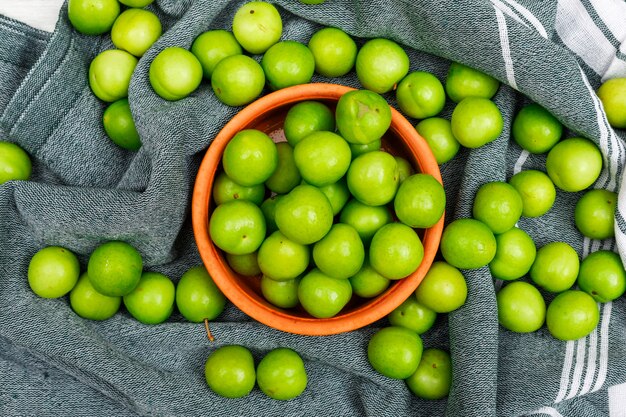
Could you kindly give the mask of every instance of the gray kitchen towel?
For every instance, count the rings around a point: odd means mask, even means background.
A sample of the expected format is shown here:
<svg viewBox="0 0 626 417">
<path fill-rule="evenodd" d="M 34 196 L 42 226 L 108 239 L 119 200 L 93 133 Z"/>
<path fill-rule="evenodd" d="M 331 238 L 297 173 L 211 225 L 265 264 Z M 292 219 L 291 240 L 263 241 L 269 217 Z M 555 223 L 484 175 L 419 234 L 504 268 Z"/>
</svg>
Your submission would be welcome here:
<svg viewBox="0 0 626 417">
<path fill-rule="evenodd" d="M 0 15 L 0 139 L 18 143 L 31 155 L 34 166 L 32 180 L 7 182 L 0 187 L 0 415 L 5 416 L 214 416 L 509 416 L 528 415 L 573 416 L 626 416 L 626 304 L 623 298 L 600 306 L 600 324 L 588 337 L 566 343 L 553 339 L 545 328 L 533 334 L 515 334 L 498 326 L 495 294 L 501 283 L 492 279 L 487 268 L 465 272 L 469 290 L 467 303 L 457 311 L 439 317 L 435 327 L 423 336 L 424 346 L 450 349 L 454 375 L 450 397 L 439 401 L 423 401 L 411 395 L 404 383 L 378 375 L 367 363 L 366 342 L 386 319 L 360 330 L 329 337 L 307 337 L 284 333 L 255 322 L 230 304 L 212 326 L 217 341 L 209 344 L 201 325 L 187 323 L 177 312 L 165 323 L 153 326 L 141 325 L 124 311 L 104 322 L 85 321 L 72 312 L 67 299 L 40 299 L 29 290 L 25 275 L 31 255 L 46 245 L 63 245 L 78 254 L 84 270 L 89 253 L 103 240 L 126 240 L 142 252 L 146 269 L 163 272 L 176 283 L 184 271 L 201 262 L 193 238 L 188 211 L 194 176 L 204 152 L 222 126 L 239 110 L 219 104 L 206 81 L 189 98 L 176 102 L 165 102 L 152 91 L 147 76 L 149 64 L 159 51 L 174 45 L 188 48 L 199 33 L 211 29 L 230 29 L 233 15 L 244 0 L 158 0 L 149 7 L 161 17 L 166 32 L 140 60 L 131 83 L 129 98 L 143 146 L 138 152 L 123 151 L 108 140 L 100 123 L 105 105 L 92 94 L 87 83 L 88 64 L 98 52 L 113 47 L 108 35 L 93 37 L 78 34 L 67 21 L 65 5 L 54 33 L 41 32 Z M 505 130 L 497 140 L 476 150 L 465 149 L 441 167 L 448 198 L 447 220 L 470 216 L 474 192 L 484 182 L 507 179 L 521 169 L 544 169 L 545 156 L 529 155 L 510 140 L 510 125 L 515 112 L 532 100 L 546 107 L 567 127 L 566 136 L 585 136 L 598 144 L 604 156 L 604 170 L 594 187 L 619 191 L 625 161 L 624 132 L 611 129 L 594 92 L 604 79 L 626 75 L 626 3 L 620 0 L 563 0 L 548 2 L 505 0 L 368 0 L 328 0 L 321 5 L 305 5 L 295 0 L 274 0 L 284 20 L 283 38 L 305 42 L 322 26 L 336 26 L 353 35 L 360 46 L 367 38 L 384 37 L 401 43 L 411 58 L 411 69 L 430 71 L 443 81 L 451 59 L 492 74 L 503 83 L 494 100 L 504 115 Z M 288 402 L 273 401 L 256 389 L 246 398 L 233 400 L 215 396 L 204 383 L 204 362 L 211 351 L 227 343 L 248 346 L 257 360 L 273 347 L 291 347 L 302 355 L 310 379 L 302 396 Z M 554 208 L 541 218 L 520 220 L 519 224 L 540 246 L 556 240 L 570 243 L 582 257 L 598 249 L 612 249 L 626 256 L 626 198 L 620 193 L 615 239 L 596 241 L 583 238 L 575 228 L 572 210 L 581 193 L 559 192 Z M 334 80 L 315 76 L 314 81 L 339 83 L 359 87 L 354 73 Z M 447 103 L 442 116 L 449 117 L 454 105 Z"/>
</svg>

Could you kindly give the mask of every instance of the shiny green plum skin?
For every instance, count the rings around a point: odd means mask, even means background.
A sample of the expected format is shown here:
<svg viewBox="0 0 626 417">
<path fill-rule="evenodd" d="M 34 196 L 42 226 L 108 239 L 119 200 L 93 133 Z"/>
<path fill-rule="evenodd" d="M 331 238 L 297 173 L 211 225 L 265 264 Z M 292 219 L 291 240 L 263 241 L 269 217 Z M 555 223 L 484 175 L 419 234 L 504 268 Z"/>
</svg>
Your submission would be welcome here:
<svg viewBox="0 0 626 417">
<path fill-rule="evenodd" d="M 133 151 L 138 150 L 141 146 L 141 140 L 136 128 L 132 115 L 128 100 L 124 98 L 114 102 L 108 106 L 103 115 L 103 124 L 106 134 L 114 143 L 122 148 Z"/>
<path fill-rule="evenodd" d="M 314 33 L 309 41 L 308 46 L 313 54 L 315 61 L 315 69 L 317 73 L 326 77 L 339 77 L 345 75 L 351 71 L 355 64 L 357 52 L 357 46 L 354 40 L 347 34 L 340 29 L 332 27 L 325 27 Z M 315 0 L 318 4 L 324 1 Z"/>
<path fill-rule="evenodd" d="M 217 349 L 210 354 L 205 364 L 205 379 L 210 389 L 217 394 L 223 397 L 230 398 L 237 398 L 244 397 L 250 393 L 254 387 L 256 380 L 256 374 L 253 356 L 247 348 L 239 345 L 226 345 Z"/>
<path fill-rule="evenodd" d="M 412 330 L 402 327 L 392 326 L 383 328 L 373 335 L 368 344 L 368 359 L 374 370 L 387 377 L 394 379 L 405 379 L 409 377 L 417 370 L 423 351 L 423 344 L 419 335 Z"/>
<path fill-rule="evenodd" d="M 0 141 L 0 185 L 11 180 L 27 180 L 30 178 L 32 171 L 32 164 L 29 156 L 27 152 L 23 150 L 20 146 L 12 142 Z"/>
<path fill-rule="evenodd" d="M 115 315 L 119 309 L 122 301 L 122 297 L 111 297 L 101 294 L 95 290 L 88 278 L 87 273 L 84 273 L 71 291 L 69 297 L 71 306 L 74 312 L 83 318 L 98 321 L 105 320 Z"/>
<path fill-rule="evenodd" d="M 199 323 L 205 320 L 213 320 L 221 314 L 225 307 L 226 303 L 226 299 L 209 274 L 204 266 L 195 266 L 186 271 L 181 277 L 176 287 L 175 298 L 176 306 L 185 319 L 191 322 Z"/>
<path fill-rule="evenodd" d="M 594 299 L 585 292 L 576 290 L 567 290 L 556 296 L 549 305 L 546 314 L 546 322 L 549 332 L 556 338 L 560 340 L 577 340 L 591 333 L 597 325 L 599 321 L 599 309 Z"/>
<path fill-rule="evenodd" d="M 305 389 L 307 385 L 307 376 L 303 360 L 296 352 L 288 348 L 276 348 L 265 355 L 259 363 L 256 372 L 257 382 L 260 389 L 268 396 L 273 399 L 286 401 L 298 397 Z"/>
<path fill-rule="evenodd" d="M 57 246 L 48 246 L 35 253 L 29 262 L 27 276 L 29 285 L 32 291 L 41 298 L 55 298 L 62 297 L 73 289 L 79 279 L 80 271 L 80 266 L 76 255 L 68 249 Z"/>
<path fill-rule="evenodd" d="M 141 277 L 143 268 L 143 261 L 140 253 L 131 245 L 125 242 L 119 241 L 110 241 L 102 244 L 95 249 L 90 256 L 88 263 L 88 275 L 92 285 L 99 292 L 105 295 L 112 296 L 123 296 L 135 289 Z"/>
<path fill-rule="evenodd" d="M 154 59 L 150 65 L 149 72 L 149 80 L 155 92 L 164 99 L 171 101 L 175 101 L 180 100 L 188 96 L 197 89 L 202 80 L 203 72 L 201 64 L 195 56 L 187 50 L 179 47 L 168 47 L 159 53 Z"/>
<path fill-rule="evenodd" d="M 250 103 L 260 95 L 263 90 L 265 83 L 265 76 L 261 65 L 251 58 L 245 55 L 238 54 L 226 57 L 217 64 L 214 69 L 211 78 L 211 86 L 218 99 L 223 103 L 230 106 L 241 106 Z"/>
<path fill-rule="evenodd" d="M 242 49 L 232 33 L 225 30 L 211 30 L 202 33 L 195 39 L 190 50 L 196 57 L 202 65 L 204 77 L 210 79 L 215 68 L 220 61 L 225 58 L 230 56 L 242 54 Z"/>
<path fill-rule="evenodd" d="M 120 13 L 120 6 L 117 0 L 68 0 L 68 17 L 73 27 L 78 31 L 84 34 L 91 35 L 100 35 L 109 31 Z"/>
<path fill-rule="evenodd" d="M 175 287 L 172 281 L 166 276 L 157 272 L 144 272 L 139 282 L 134 290 L 123 296 L 123 301 L 126 308 L 131 315 L 143 324 L 158 324 L 163 322 L 169 318 L 173 311 L 175 300 Z"/>
<path fill-rule="evenodd" d="M 138 62 L 137 58 L 125 51 L 117 49 L 112 49 L 103 51 L 94 58 L 89 67 L 89 84 L 94 94 L 100 99 L 106 102 L 113 102 L 128 96 L 128 90 L 131 78 Z"/>
<path fill-rule="evenodd" d="M 147 10 L 132 8 L 121 13 L 116 20 L 111 30 L 111 38 L 114 45 L 120 49 L 125 50 L 135 56 L 140 57 L 158 40 L 162 33 L 162 26 L 160 20 L 155 14 Z"/>
<path fill-rule="evenodd" d="M 247 51 L 252 54 L 261 54 L 265 52 L 280 39 L 283 28 L 282 19 L 278 11 L 275 6 L 269 3 L 261 1 L 252 1 L 241 6 L 235 14 L 232 24 L 233 34 L 241 46 Z"/>
<path fill-rule="evenodd" d="M 423 351 L 420 362 L 416 371 L 410 377 L 405 380 L 407 386 L 412 393 L 418 397 L 428 400 L 438 400 L 446 397 L 449 393 L 452 383 L 452 364 L 449 352 L 439 349 L 429 348 Z"/>
</svg>

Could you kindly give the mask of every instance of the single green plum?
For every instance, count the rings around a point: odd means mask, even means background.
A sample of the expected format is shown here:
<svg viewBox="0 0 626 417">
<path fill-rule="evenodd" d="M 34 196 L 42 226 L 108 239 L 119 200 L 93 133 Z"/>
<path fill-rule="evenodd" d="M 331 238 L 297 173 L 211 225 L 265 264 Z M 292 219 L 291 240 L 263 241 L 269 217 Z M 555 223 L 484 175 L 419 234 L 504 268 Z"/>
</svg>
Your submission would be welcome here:
<svg viewBox="0 0 626 417">
<path fill-rule="evenodd" d="M 57 246 L 48 246 L 38 251 L 30 260 L 27 273 L 28 283 L 32 291 L 41 298 L 55 298 L 62 297 L 73 289 L 79 279 L 80 271 L 80 266 L 76 255 L 68 249 Z"/>
<path fill-rule="evenodd" d="M 203 72 L 201 64 L 193 54 L 184 48 L 176 47 L 168 47 L 159 53 L 150 64 L 149 73 L 150 82 L 155 92 L 161 97 L 170 101 L 174 101 L 182 99 L 190 95 L 201 84 Z"/>
<path fill-rule="evenodd" d="M 133 74 L 138 61 L 136 57 L 125 51 L 117 49 L 103 51 L 94 58 L 89 67 L 89 84 L 94 94 L 100 99 L 106 102 L 113 102 L 128 96 L 128 90 L 131 78 Z"/>
<path fill-rule="evenodd" d="M 141 140 L 134 123 L 128 99 L 124 98 L 116 101 L 108 106 L 103 115 L 103 124 L 106 134 L 115 144 L 124 149 L 135 151 L 141 147 Z"/>
<path fill-rule="evenodd" d="M 169 318 L 173 311 L 175 300 L 175 287 L 170 278 L 163 274 L 156 272 L 144 272 L 139 282 L 133 291 L 123 296 L 123 301 L 126 308 L 133 317 L 144 324 L 158 324 L 163 322 Z"/>
<path fill-rule="evenodd" d="M 23 150 L 20 146 L 12 142 L 0 141 L 0 185 L 11 180 L 27 180 L 30 178 L 32 171 L 32 164 L 29 156 L 27 152 Z"/>
<path fill-rule="evenodd" d="M 73 27 L 78 31 L 84 34 L 91 35 L 100 35 L 109 31 L 120 13 L 120 5 L 117 0 L 68 0 L 68 17 Z"/>
<path fill-rule="evenodd" d="M 99 321 L 108 319 L 115 315 L 119 309 L 123 298 L 119 296 L 112 297 L 101 294 L 95 290 L 88 277 L 87 273 L 83 273 L 70 293 L 70 304 L 73 311 L 81 317 L 87 319 Z"/>
<path fill-rule="evenodd" d="M 158 17 L 150 11 L 137 8 L 131 8 L 121 13 L 116 20 L 111 30 L 111 39 L 114 45 L 119 49 L 125 50 L 135 56 L 140 57 L 151 47 L 162 34 L 162 26 Z"/>
</svg>

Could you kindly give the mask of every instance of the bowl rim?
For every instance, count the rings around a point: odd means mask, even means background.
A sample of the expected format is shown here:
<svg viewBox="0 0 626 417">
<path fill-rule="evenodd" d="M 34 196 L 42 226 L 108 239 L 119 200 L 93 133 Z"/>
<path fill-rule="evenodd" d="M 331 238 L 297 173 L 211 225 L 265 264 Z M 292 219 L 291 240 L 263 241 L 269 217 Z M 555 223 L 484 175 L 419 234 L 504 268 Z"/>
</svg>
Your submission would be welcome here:
<svg viewBox="0 0 626 417">
<path fill-rule="evenodd" d="M 357 89 L 343 85 L 327 83 L 310 83 L 285 88 L 269 93 L 246 106 L 226 123 L 208 147 L 198 170 L 193 190 L 191 209 L 194 236 L 202 261 L 216 284 L 228 299 L 243 312 L 257 321 L 275 329 L 296 334 L 316 336 L 337 334 L 362 328 L 386 316 L 415 291 L 429 269 L 437 253 L 444 224 L 445 212 L 437 223 L 430 228 L 424 230 L 422 241 L 424 245 L 424 254 L 421 264 L 415 272 L 400 280 L 384 293 L 385 297 L 378 296 L 367 301 L 365 306 L 357 308 L 347 313 L 324 319 L 294 316 L 277 309 L 271 309 L 261 303 L 245 291 L 241 284 L 224 274 L 229 269 L 220 251 L 211 242 L 208 229 L 209 219 L 209 206 L 213 180 L 224 149 L 229 140 L 238 132 L 261 118 L 265 114 L 277 108 L 305 100 L 338 100 L 343 94 Z M 417 140 L 406 141 L 405 145 L 415 156 L 419 170 L 432 175 L 443 184 L 438 164 L 428 144 L 402 114 L 390 105 L 392 116 L 390 129 L 395 135 L 412 136 Z"/>
</svg>

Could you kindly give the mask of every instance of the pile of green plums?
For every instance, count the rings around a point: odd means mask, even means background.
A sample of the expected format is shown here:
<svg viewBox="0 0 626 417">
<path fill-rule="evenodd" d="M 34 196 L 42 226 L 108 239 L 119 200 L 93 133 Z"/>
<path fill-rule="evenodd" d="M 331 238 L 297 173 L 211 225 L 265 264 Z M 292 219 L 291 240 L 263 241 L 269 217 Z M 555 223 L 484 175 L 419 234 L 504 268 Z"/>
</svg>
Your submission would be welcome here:
<svg viewBox="0 0 626 417">
<path fill-rule="evenodd" d="M 59 298 L 69 293 L 70 306 L 81 317 L 92 320 L 105 320 L 116 314 L 122 302 L 132 317 L 145 324 L 158 324 L 167 320 L 172 313 L 175 304 L 182 315 L 189 321 L 198 323 L 215 319 L 223 310 L 227 301 L 203 266 L 193 267 L 183 274 L 176 287 L 168 276 L 158 272 L 144 271 L 142 257 L 134 247 L 124 241 L 109 241 L 98 246 L 91 254 L 88 261 L 87 271 L 80 273 L 80 266 L 77 256 L 68 249 L 57 246 L 50 246 L 40 249 L 31 259 L 28 269 L 28 284 L 34 293 L 43 298 Z"/>
<path fill-rule="evenodd" d="M 276 143 L 264 132 L 253 129 L 241 130 L 227 143 L 222 156 L 223 171 L 216 174 L 212 193 L 216 206 L 208 222 L 211 240 L 227 254 L 226 258 L 232 269 L 243 275 L 260 275 L 262 293 L 269 302 L 281 308 L 301 307 L 315 318 L 329 318 L 339 313 L 354 295 L 364 298 L 374 297 L 385 291 L 391 281 L 407 277 L 420 266 L 423 256 L 423 246 L 416 229 L 430 228 L 441 219 L 445 206 L 445 194 L 442 185 L 431 175 L 414 172 L 407 160 L 381 149 L 381 139 L 391 124 L 391 111 L 385 99 L 370 90 L 355 90 L 344 94 L 338 101 L 334 115 L 324 102 L 304 101 L 294 105 L 287 112 L 283 129 L 287 141 Z"/>
<path fill-rule="evenodd" d="M 251 352 L 246 348 L 240 345 L 225 345 L 211 352 L 205 364 L 205 378 L 208 385 L 218 395 L 229 398 L 239 398 L 248 395 L 252 390 L 256 383 L 261 391 L 271 398 L 286 401 L 297 397 L 305 390 L 308 381 L 305 366 L 303 360 L 293 349 L 281 347 L 271 350 L 261 359 L 255 370 L 254 359 Z"/>
</svg>

